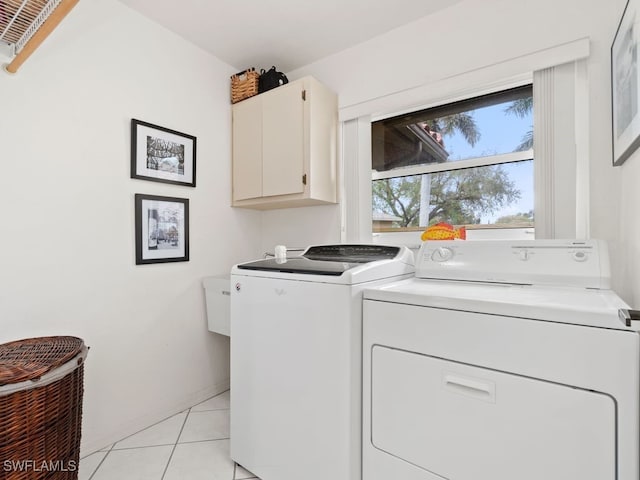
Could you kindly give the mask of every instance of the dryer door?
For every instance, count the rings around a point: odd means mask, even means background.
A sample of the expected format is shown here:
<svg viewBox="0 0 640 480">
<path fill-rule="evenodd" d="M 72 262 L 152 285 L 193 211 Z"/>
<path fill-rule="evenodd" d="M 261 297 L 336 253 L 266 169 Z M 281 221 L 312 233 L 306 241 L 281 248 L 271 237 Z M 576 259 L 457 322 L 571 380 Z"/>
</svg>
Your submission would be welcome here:
<svg viewBox="0 0 640 480">
<path fill-rule="evenodd" d="M 613 399 L 603 394 L 562 385 L 380 346 L 372 348 L 371 440 L 374 447 L 432 473 L 451 480 L 568 480 L 614 480 L 616 476 L 615 425 L 616 408 Z"/>
</svg>

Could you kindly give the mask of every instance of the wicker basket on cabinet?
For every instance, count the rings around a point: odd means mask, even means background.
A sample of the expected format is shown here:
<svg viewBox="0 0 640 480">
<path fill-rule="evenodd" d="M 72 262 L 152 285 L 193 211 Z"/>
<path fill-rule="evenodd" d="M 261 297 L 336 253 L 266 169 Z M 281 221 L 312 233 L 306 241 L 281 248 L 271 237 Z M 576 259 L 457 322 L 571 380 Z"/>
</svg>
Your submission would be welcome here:
<svg viewBox="0 0 640 480">
<path fill-rule="evenodd" d="M 255 95 L 258 93 L 258 84 L 259 74 L 253 67 L 244 71 L 231 76 L 231 102 L 234 104 L 240 101 Z"/>
<path fill-rule="evenodd" d="M 77 480 L 78 469 L 82 412 L 83 384 L 83 365 L 88 349 L 78 337 L 58 336 L 24 339 L 0 345 L 0 479 L 13 480 Z"/>
</svg>

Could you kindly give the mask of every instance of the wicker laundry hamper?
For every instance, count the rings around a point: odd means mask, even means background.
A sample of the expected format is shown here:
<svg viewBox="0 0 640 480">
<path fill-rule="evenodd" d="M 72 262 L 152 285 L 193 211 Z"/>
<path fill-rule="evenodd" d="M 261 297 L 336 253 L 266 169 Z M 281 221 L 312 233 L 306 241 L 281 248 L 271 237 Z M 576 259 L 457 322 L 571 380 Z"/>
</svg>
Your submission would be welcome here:
<svg viewBox="0 0 640 480">
<path fill-rule="evenodd" d="M 83 390 L 83 365 L 88 349 L 81 338 L 64 336 L 25 339 L 0 345 L 0 480 L 76 480 L 78 476 L 79 450 L 80 444 Z"/>
</svg>

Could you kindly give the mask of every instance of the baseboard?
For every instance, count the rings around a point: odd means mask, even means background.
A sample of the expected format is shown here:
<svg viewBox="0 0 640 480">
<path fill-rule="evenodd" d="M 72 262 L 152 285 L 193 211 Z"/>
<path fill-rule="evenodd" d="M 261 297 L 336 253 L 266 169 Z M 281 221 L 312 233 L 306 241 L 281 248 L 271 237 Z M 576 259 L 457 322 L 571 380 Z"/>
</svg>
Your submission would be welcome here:
<svg viewBox="0 0 640 480">
<path fill-rule="evenodd" d="M 162 421 L 229 389 L 230 385 L 230 377 L 226 379 L 199 391 L 188 394 L 179 402 L 165 409 L 150 412 L 147 410 L 145 414 L 135 419 L 130 420 L 125 423 L 116 424 L 114 429 L 102 435 L 86 440 L 83 439 L 81 446 L 81 458 L 91 454 L 115 443 L 146 428 Z"/>
</svg>

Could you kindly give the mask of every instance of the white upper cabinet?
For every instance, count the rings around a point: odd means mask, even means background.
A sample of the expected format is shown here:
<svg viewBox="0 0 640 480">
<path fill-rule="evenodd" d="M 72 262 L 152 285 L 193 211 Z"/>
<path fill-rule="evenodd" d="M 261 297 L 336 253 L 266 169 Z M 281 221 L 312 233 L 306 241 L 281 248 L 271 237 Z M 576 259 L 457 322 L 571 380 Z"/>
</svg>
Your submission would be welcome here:
<svg viewBox="0 0 640 480">
<path fill-rule="evenodd" d="M 232 105 L 233 107 L 233 206 L 260 209 L 269 209 L 332 203 L 337 203 L 336 165 L 337 143 L 337 96 L 311 77 L 306 77 Z"/>
<path fill-rule="evenodd" d="M 256 198 L 262 196 L 262 119 L 261 108 L 262 100 L 259 96 L 250 102 L 246 101 L 238 103 L 233 106 L 233 140 L 232 144 L 233 154 L 233 188 L 234 200 Z"/>
</svg>

